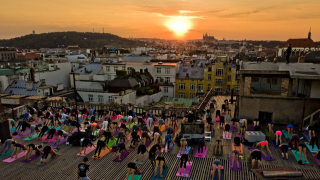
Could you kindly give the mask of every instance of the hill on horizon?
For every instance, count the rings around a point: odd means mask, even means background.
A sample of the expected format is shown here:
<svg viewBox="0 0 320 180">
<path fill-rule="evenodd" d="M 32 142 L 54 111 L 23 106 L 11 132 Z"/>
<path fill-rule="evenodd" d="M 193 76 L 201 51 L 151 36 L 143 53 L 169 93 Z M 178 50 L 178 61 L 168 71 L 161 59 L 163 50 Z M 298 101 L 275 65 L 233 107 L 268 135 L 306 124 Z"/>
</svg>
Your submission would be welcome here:
<svg viewBox="0 0 320 180">
<path fill-rule="evenodd" d="M 38 34 L 31 34 L 19 37 L 8 39 L 4 39 L 0 40 L 0 46 L 22 48 L 33 48 L 37 49 L 42 48 L 59 48 L 68 47 L 68 45 L 77 45 L 81 48 L 100 48 L 105 46 L 109 47 L 126 48 L 141 46 L 145 46 L 145 43 L 140 41 L 135 41 L 127 39 L 108 33 L 78 32 L 69 31 L 67 32 L 54 32 Z"/>
</svg>

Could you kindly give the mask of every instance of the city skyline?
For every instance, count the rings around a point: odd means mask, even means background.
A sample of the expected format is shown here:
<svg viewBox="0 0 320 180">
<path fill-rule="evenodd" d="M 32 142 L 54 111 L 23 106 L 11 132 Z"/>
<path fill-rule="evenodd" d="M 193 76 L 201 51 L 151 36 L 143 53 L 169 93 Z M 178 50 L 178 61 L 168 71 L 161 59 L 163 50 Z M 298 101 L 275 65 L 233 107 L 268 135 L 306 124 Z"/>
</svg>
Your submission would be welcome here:
<svg viewBox="0 0 320 180">
<path fill-rule="evenodd" d="M 311 0 L 307 2 L 303 2 L 295 0 L 282 0 L 281 2 L 274 0 L 257 3 L 251 0 L 244 0 L 240 2 L 235 2 L 231 0 L 219 1 L 212 2 L 203 0 L 199 1 L 194 1 L 184 0 L 174 1 L 164 0 L 160 2 L 152 0 L 148 1 L 143 0 L 137 1 L 133 1 L 125 0 L 120 3 L 98 0 L 90 1 L 82 0 L 76 1 L 72 0 L 66 1 L 59 0 L 52 2 L 43 2 L 39 0 L 32 1 L 32 3 L 19 0 L 6 2 L 3 9 L 0 13 L 0 25 L 5 28 L 0 29 L 0 39 L 6 39 L 23 36 L 27 34 L 31 34 L 34 29 L 37 34 L 41 33 L 63 31 L 94 32 L 102 32 L 114 34 L 122 37 L 172 39 L 186 40 L 197 39 L 202 39 L 202 35 L 207 32 L 209 34 L 220 40 L 224 38 L 238 40 L 246 39 L 251 40 L 286 40 L 292 38 L 306 38 L 310 28 L 312 32 L 312 39 L 316 41 L 320 41 L 320 35 L 318 32 L 320 28 L 320 24 L 314 23 L 320 21 L 320 13 L 317 8 L 320 4 L 318 0 Z"/>
</svg>

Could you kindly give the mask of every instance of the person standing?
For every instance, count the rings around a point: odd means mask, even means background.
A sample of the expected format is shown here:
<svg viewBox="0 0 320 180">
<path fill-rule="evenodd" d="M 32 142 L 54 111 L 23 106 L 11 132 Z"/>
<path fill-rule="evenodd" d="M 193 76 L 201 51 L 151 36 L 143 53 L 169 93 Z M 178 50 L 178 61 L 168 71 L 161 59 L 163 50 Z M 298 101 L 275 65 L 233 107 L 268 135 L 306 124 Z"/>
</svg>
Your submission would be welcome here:
<svg viewBox="0 0 320 180">
<path fill-rule="evenodd" d="M 78 165 L 78 169 L 77 171 L 78 175 L 78 179 L 85 180 L 90 180 L 87 176 L 86 174 L 88 170 L 89 171 L 90 171 L 89 166 L 91 166 L 87 164 L 88 159 L 86 156 L 83 160 L 83 162 Z"/>
<path fill-rule="evenodd" d="M 287 49 L 286 54 L 286 63 L 288 64 L 289 63 L 289 59 L 292 51 L 291 44 L 292 43 L 290 43 Z"/>
</svg>

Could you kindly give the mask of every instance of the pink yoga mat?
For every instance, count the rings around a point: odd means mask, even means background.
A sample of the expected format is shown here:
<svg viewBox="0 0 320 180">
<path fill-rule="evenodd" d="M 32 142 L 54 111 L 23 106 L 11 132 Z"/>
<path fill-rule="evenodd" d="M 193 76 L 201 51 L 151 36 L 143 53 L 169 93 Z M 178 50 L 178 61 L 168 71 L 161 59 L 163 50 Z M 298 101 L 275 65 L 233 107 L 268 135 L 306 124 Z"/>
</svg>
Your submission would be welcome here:
<svg viewBox="0 0 320 180">
<path fill-rule="evenodd" d="M 187 162 L 185 170 L 185 176 L 188 177 L 190 173 L 192 165 L 192 162 L 188 163 L 190 162 Z M 184 171 L 183 173 L 184 166 L 183 164 L 181 171 L 181 175 L 180 172 L 180 167 L 179 167 L 177 172 L 176 175 L 177 176 L 184 177 Z"/>
<path fill-rule="evenodd" d="M 85 156 L 97 148 L 93 147 L 95 146 L 90 146 L 92 147 L 87 147 L 86 151 L 86 155 L 84 155 L 84 150 L 82 150 L 82 152 L 81 153 L 83 154 L 78 153 L 77 155 L 80 156 Z"/>
<path fill-rule="evenodd" d="M 48 134 L 44 135 L 40 140 L 37 138 L 37 141 L 42 141 L 46 139 L 48 135 Z"/>
<path fill-rule="evenodd" d="M 200 154 L 197 149 L 196 152 L 195 157 L 201 158 L 205 158 L 206 156 L 207 150 L 208 152 L 208 147 L 204 147 L 203 150 L 202 156 L 200 156 Z"/>
<path fill-rule="evenodd" d="M 240 161 L 239 166 L 240 164 L 240 167 L 236 167 L 239 165 L 237 165 L 237 161 L 236 157 L 233 164 L 233 168 L 231 168 L 232 157 L 231 155 L 229 160 L 230 164 L 230 169 L 232 170 L 241 171 L 241 160 L 239 157 L 238 161 Z"/>
<path fill-rule="evenodd" d="M 7 162 L 10 163 L 20 158 L 26 155 L 27 151 L 22 151 L 24 152 L 20 152 L 17 157 L 17 159 L 15 157 L 15 155 L 12 159 L 11 157 L 4 160 L 3 161 L 3 162 Z"/>
<path fill-rule="evenodd" d="M 57 138 L 59 136 L 56 136 L 51 139 L 46 140 L 45 142 L 54 142 Z"/>
<path fill-rule="evenodd" d="M 18 135 L 12 137 L 14 138 L 20 138 L 29 134 L 30 134 L 30 133 L 29 129 L 28 131 L 25 131 L 22 135 Z"/>
<path fill-rule="evenodd" d="M 221 166 L 221 170 L 224 169 L 224 166 Z M 212 174 L 213 170 L 211 169 L 211 174 Z M 216 169 L 218 169 L 218 166 L 216 166 Z M 211 168 L 212 168 L 212 167 Z"/>
<path fill-rule="evenodd" d="M 233 133 L 229 132 L 230 136 L 227 138 L 226 138 L 227 132 L 225 134 L 225 131 L 223 131 L 223 139 L 227 139 L 231 139 L 232 135 L 232 134 Z"/>
</svg>

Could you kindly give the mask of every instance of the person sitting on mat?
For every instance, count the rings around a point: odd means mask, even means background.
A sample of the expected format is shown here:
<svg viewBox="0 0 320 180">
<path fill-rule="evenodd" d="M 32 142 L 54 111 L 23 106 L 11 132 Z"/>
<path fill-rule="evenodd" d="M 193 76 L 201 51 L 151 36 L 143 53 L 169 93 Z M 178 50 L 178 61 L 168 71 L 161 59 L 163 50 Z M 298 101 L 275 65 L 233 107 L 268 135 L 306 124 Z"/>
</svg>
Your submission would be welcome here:
<svg viewBox="0 0 320 180">
<path fill-rule="evenodd" d="M 126 149 L 125 144 L 125 138 L 123 138 L 121 142 L 118 146 L 118 152 L 117 150 L 114 154 L 114 161 L 117 157 L 117 151 L 119 154 L 119 158 L 118 158 L 120 162 L 121 160 L 121 155 L 123 151 L 126 151 L 128 153 L 130 152 Z"/>
<path fill-rule="evenodd" d="M 266 148 L 270 155 L 270 159 L 272 159 L 271 152 L 268 145 L 270 144 L 266 141 L 262 141 L 260 142 L 255 143 L 259 146 L 260 146 L 261 152 L 265 155 L 263 156 L 267 157 L 265 153 L 264 152 L 265 147 Z"/>
<path fill-rule="evenodd" d="M 129 162 L 127 166 L 126 180 L 127 180 L 130 174 L 131 174 L 131 180 L 134 180 L 135 173 L 138 172 L 141 174 L 142 173 L 136 164 L 137 163 L 131 162 Z"/>
<path fill-rule="evenodd" d="M 297 149 L 296 148 L 299 142 L 299 136 L 297 134 L 293 134 L 291 138 L 288 143 L 290 147 L 291 146 L 293 149 Z"/>
<path fill-rule="evenodd" d="M 268 122 L 268 126 L 269 134 L 271 137 L 274 133 L 274 129 L 273 131 L 274 125 L 274 123 L 272 122 Z"/>
<path fill-rule="evenodd" d="M 37 146 L 34 144 L 31 144 L 27 145 L 27 152 L 25 156 L 25 160 L 31 161 L 29 160 L 31 160 L 30 157 L 32 153 L 32 151 L 36 151 L 35 152 L 36 155 L 40 155 L 42 153 L 40 149 L 42 146 L 40 145 L 41 146 Z"/>
<path fill-rule="evenodd" d="M 242 145 L 239 137 L 235 137 L 234 139 L 233 146 L 234 149 L 231 150 L 236 150 L 236 146 L 238 146 L 240 150 L 241 151 L 242 151 L 241 147 Z M 238 152 L 241 153 L 243 152 Z"/>
<path fill-rule="evenodd" d="M 179 167 L 180 171 L 179 173 L 181 174 L 181 170 L 183 165 L 184 165 L 183 172 L 185 174 L 186 167 L 187 161 L 189 165 L 190 164 L 190 160 L 188 156 L 188 154 L 182 154 L 180 160 L 180 169 Z"/>
<path fill-rule="evenodd" d="M 60 156 L 61 155 L 56 152 L 56 150 L 55 152 L 51 146 L 47 146 L 43 148 L 43 154 L 40 160 L 40 164 L 42 163 L 46 163 L 48 155 L 51 154 L 52 157 L 54 157 L 58 155 Z"/>
<path fill-rule="evenodd" d="M 180 155 L 186 153 L 186 148 L 188 144 L 187 143 L 186 139 L 185 138 L 181 138 L 180 141 Z M 182 153 L 182 150 L 184 150 L 184 153 Z"/>
<path fill-rule="evenodd" d="M 78 154 L 83 154 L 81 153 L 83 149 L 84 151 L 84 155 L 86 155 L 86 150 L 89 144 L 91 148 L 92 146 L 95 147 L 93 144 L 91 139 L 87 137 L 82 141 L 82 144 L 80 148 L 80 153 Z"/>
<path fill-rule="evenodd" d="M 310 140 L 312 136 L 315 137 L 315 127 L 312 123 L 312 125 L 308 126 L 304 132 L 304 133 L 308 132 L 309 134 L 309 138 Z"/>
<path fill-rule="evenodd" d="M 304 156 L 304 158 L 305 161 L 303 162 L 307 162 L 307 155 L 306 157 L 307 146 L 303 143 L 299 143 L 298 147 L 295 152 L 295 154 L 298 150 L 299 152 L 299 156 L 300 160 L 298 161 L 302 161 L 302 152 Z"/>
<path fill-rule="evenodd" d="M 200 154 L 201 157 L 202 155 L 204 147 L 205 148 L 207 148 L 205 144 L 205 142 L 203 138 L 201 139 L 199 139 L 198 142 L 198 152 L 197 150 L 198 154 Z"/>
<path fill-rule="evenodd" d="M 218 140 L 217 138 L 215 142 L 217 143 L 213 144 L 215 151 L 214 152 L 216 156 L 217 154 L 217 150 L 220 156 L 221 154 L 222 156 L 222 151 L 223 141 L 221 138 L 220 140 L 218 136 Z"/>
<path fill-rule="evenodd" d="M 235 149 L 235 150 L 232 151 L 232 157 L 231 164 L 231 168 L 233 168 L 233 164 L 236 158 L 237 162 L 237 166 L 239 169 L 240 165 L 239 156 L 239 151 Z"/>
<path fill-rule="evenodd" d="M 16 141 L 12 139 L 7 139 L 4 143 L 0 151 L 0 156 L 1 156 L 3 155 L 2 151 L 3 152 L 7 146 L 7 149 L 4 153 L 4 155 L 11 149 L 11 145 L 13 145 L 17 144 L 17 141 Z"/>
<path fill-rule="evenodd" d="M 293 137 L 292 131 L 293 133 L 293 125 L 289 124 L 288 126 L 287 124 L 286 130 L 287 128 L 287 133 L 288 137 L 287 135 L 288 139 L 290 137 L 290 133 Z"/>
<path fill-rule="evenodd" d="M 278 145 L 278 141 L 280 145 L 282 142 L 281 138 L 282 136 L 282 131 L 276 131 L 275 135 L 276 141 L 276 147 Z"/>
<path fill-rule="evenodd" d="M 138 148 L 138 151 L 136 157 L 136 161 L 138 161 L 139 154 L 141 154 L 141 162 L 145 161 L 144 160 L 145 153 L 147 152 L 146 146 L 144 144 L 140 144 Z"/>
<path fill-rule="evenodd" d="M 284 160 L 285 156 L 288 161 L 288 151 L 289 147 L 287 143 L 283 143 L 279 145 L 278 150 L 281 150 L 282 160 L 283 158 Z"/>
<path fill-rule="evenodd" d="M 308 144 L 312 146 L 312 152 L 314 148 L 314 145 L 318 146 L 317 147 L 317 149 L 319 149 L 318 138 L 315 136 L 313 136 L 308 142 Z"/>
<path fill-rule="evenodd" d="M 154 177 L 158 176 L 157 175 L 157 169 L 159 165 L 160 169 L 160 178 L 164 177 L 162 176 L 163 168 L 164 167 L 168 168 L 168 166 L 163 155 L 163 153 L 160 153 L 156 159 L 156 166 L 154 170 Z"/>
<path fill-rule="evenodd" d="M 149 151 L 149 159 L 152 165 L 153 167 L 154 165 L 155 160 L 156 152 L 158 152 L 160 153 L 162 146 L 163 145 L 158 144 L 154 144 L 156 145 L 153 145 L 151 149 Z"/>
<path fill-rule="evenodd" d="M 211 116 L 207 116 L 206 120 L 208 124 L 208 131 L 210 131 L 213 135 L 214 131 L 214 126 Z"/>
<path fill-rule="evenodd" d="M 222 164 L 220 160 L 216 159 L 215 159 L 212 166 L 212 180 L 214 180 L 215 172 L 216 168 L 218 171 L 218 179 L 220 180 L 221 176 L 221 166 Z"/>
<path fill-rule="evenodd" d="M 27 149 L 27 148 L 24 144 L 20 143 L 16 143 L 15 145 L 14 143 L 14 149 L 11 155 L 11 157 L 12 159 L 15 154 L 17 156 L 15 158 L 17 159 L 18 154 L 19 150 L 21 150 L 26 151 Z"/>
<path fill-rule="evenodd" d="M 250 155 L 251 165 L 251 170 L 250 168 L 251 172 L 254 168 L 256 160 L 258 163 L 258 169 L 260 169 L 261 165 L 261 159 L 262 155 L 260 150 L 258 148 L 258 143 L 257 143 L 255 145 L 254 143 L 254 148 L 251 152 Z"/>
<path fill-rule="evenodd" d="M 231 138 L 230 128 L 231 130 L 231 128 L 229 124 L 226 124 L 223 132 L 225 134 L 225 138 L 228 138 L 226 139 Z"/>
</svg>

